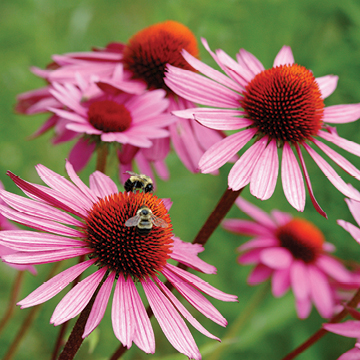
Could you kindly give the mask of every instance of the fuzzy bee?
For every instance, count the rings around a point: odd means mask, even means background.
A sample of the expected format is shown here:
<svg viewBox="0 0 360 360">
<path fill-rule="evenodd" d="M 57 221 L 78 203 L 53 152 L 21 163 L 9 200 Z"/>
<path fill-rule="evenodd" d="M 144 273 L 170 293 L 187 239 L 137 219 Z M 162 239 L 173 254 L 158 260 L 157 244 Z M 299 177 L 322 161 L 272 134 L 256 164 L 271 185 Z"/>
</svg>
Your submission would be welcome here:
<svg viewBox="0 0 360 360">
<path fill-rule="evenodd" d="M 144 235 L 148 235 L 150 232 L 153 226 L 159 227 L 166 228 L 168 225 L 166 221 L 154 215 L 151 210 L 147 206 L 143 205 L 137 210 L 136 216 L 130 218 L 125 222 L 125 226 L 132 227 L 136 226 L 139 234 Z"/>
<path fill-rule="evenodd" d="M 148 176 L 143 174 L 138 174 L 130 171 L 126 171 L 129 175 L 130 173 L 130 178 L 125 182 L 124 187 L 127 192 L 131 191 L 135 192 L 138 189 L 142 189 L 144 193 L 148 193 L 153 192 L 153 183 L 152 179 Z"/>
</svg>

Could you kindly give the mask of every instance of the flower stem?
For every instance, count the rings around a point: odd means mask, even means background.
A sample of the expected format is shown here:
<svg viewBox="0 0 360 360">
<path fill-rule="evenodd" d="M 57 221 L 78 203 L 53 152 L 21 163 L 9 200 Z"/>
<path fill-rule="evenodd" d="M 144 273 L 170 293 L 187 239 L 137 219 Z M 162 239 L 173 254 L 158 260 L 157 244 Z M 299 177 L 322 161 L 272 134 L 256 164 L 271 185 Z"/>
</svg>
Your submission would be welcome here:
<svg viewBox="0 0 360 360">
<path fill-rule="evenodd" d="M 106 165 L 108 152 L 107 144 L 103 143 L 102 143 L 98 146 L 97 150 L 96 169 L 96 170 L 100 171 L 105 174 L 106 169 Z"/>
<path fill-rule="evenodd" d="M 241 193 L 244 188 L 236 191 L 227 188 L 215 208 L 209 216 L 200 230 L 193 241 L 193 245 L 197 243 L 204 246 L 212 234 L 219 225 L 225 216 L 231 208 L 237 198 Z M 109 360 L 116 360 L 120 358 L 128 349 L 121 344 L 113 354 Z M 169 289 L 169 290 L 173 290 L 173 285 L 167 280 L 165 284 Z M 153 314 L 151 308 L 148 305 L 147 312 L 149 319 Z M 183 269 L 187 269 L 186 265 L 178 263 L 178 267 Z"/>
<path fill-rule="evenodd" d="M 14 311 L 16 307 L 16 303 L 20 289 L 24 275 L 25 271 L 18 271 L 12 289 L 9 302 L 7 309 L 3 318 L 0 322 L 0 334 L 12 316 Z"/>
<path fill-rule="evenodd" d="M 108 276 L 110 271 L 107 271 L 103 277 L 92 297 L 87 305 L 81 313 L 73 328 L 71 333 L 58 360 L 72 360 L 81 346 L 84 339 L 82 336 L 84 332 L 84 329 L 92 308 L 93 304 L 100 289 L 102 285 Z"/>
<path fill-rule="evenodd" d="M 315 343 L 323 337 L 323 336 L 329 332 L 323 328 L 321 328 L 309 338 L 302 344 L 294 350 L 285 356 L 282 360 L 289 360 L 293 359 Z M 345 306 L 341 312 L 330 319 L 329 323 L 337 323 L 341 321 L 348 314 L 348 310 Z M 351 300 L 347 303 L 347 307 L 354 308 L 359 304 L 360 300 L 360 287 Z"/>
<path fill-rule="evenodd" d="M 9 348 L 3 359 L 4 360 L 10 360 L 15 355 L 16 351 L 27 331 L 29 330 L 32 323 L 35 318 L 37 313 L 40 309 L 42 305 L 37 305 L 32 308 L 25 319 L 21 327 L 12 343 Z M 47 278 L 47 280 L 54 276 L 58 268 L 61 263 L 60 262 L 56 262 L 52 267 Z"/>
</svg>

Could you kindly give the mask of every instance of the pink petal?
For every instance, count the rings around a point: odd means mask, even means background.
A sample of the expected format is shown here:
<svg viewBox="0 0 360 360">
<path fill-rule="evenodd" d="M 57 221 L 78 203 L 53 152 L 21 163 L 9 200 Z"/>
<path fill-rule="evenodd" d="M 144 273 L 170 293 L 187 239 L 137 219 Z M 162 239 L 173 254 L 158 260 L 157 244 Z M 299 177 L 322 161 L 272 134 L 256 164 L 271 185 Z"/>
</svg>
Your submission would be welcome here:
<svg viewBox="0 0 360 360">
<path fill-rule="evenodd" d="M 350 199 L 345 199 L 345 201 L 347 204 L 351 213 L 358 225 L 360 225 L 360 202 Z"/>
<path fill-rule="evenodd" d="M 358 347 L 354 347 L 356 348 L 353 348 L 341 355 L 337 360 L 360 360 L 360 350 Z"/>
<path fill-rule="evenodd" d="M 245 128 L 253 124 L 253 121 L 249 119 L 237 117 L 220 115 L 216 114 L 210 114 L 204 115 L 199 115 L 195 114 L 194 119 L 204 126 L 212 129 L 219 130 L 237 130 Z M 238 115 L 241 115 L 240 111 Z"/>
<path fill-rule="evenodd" d="M 286 141 L 284 144 L 282 157 L 281 172 L 282 183 L 284 192 L 286 198 L 289 202 L 295 209 L 299 211 L 303 211 L 305 206 L 305 189 L 302 174 L 296 158 L 289 144 Z"/>
<path fill-rule="evenodd" d="M 36 251 L 28 253 L 29 252 L 19 252 L 3 256 L 2 259 L 6 262 L 17 264 L 25 264 L 32 265 L 41 264 L 59 261 L 76 257 L 81 255 L 85 255 L 94 251 L 92 249 L 84 248 L 64 248 L 66 249 L 47 251 Z"/>
<path fill-rule="evenodd" d="M 190 101 L 204 105 L 217 107 L 234 108 L 239 108 L 239 94 L 220 84 L 212 80 L 188 70 L 185 70 L 169 65 L 167 67 L 168 71 L 164 80 L 167 86 L 171 89 L 178 95 Z"/>
<path fill-rule="evenodd" d="M 219 341 L 221 340 L 206 330 L 190 313 L 174 295 L 159 279 L 155 277 L 154 279 L 158 286 L 161 290 L 169 299 L 182 316 L 189 321 L 191 325 L 192 325 L 200 332 L 206 336 L 215 340 Z"/>
<path fill-rule="evenodd" d="M 91 156 L 95 150 L 96 144 L 96 142 L 88 142 L 90 141 L 83 139 L 85 138 L 80 138 L 71 150 L 69 156 L 69 161 L 73 166 L 76 172 L 80 171 L 87 165 L 89 161 Z"/>
<path fill-rule="evenodd" d="M 292 220 L 293 216 L 288 213 L 286 213 L 276 210 L 272 210 L 271 212 L 271 216 L 273 217 L 277 224 L 281 226 L 286 224 L 287 223 Z"/>
<path fill-rule="evenodd" d="M 229 88 L 239 92 L 242 90 L 240 86 L 225 75 L 219 71 L 214 69 L 197 59 L 186 51 L 187 50 L 182 50 L 182 54 L 185 60 L 195 69 L 201 72 L 201 73 L 225 86 L 229 87 Z"/>
<path fill-rule="evenodd" d="M 339 166 L 345 171 L 354 177 L 358 180 L 360 180 L 360 170 L 359 170 L 345 158 L 335 151 L 323 143 L 315 139 L 313 139 L 314 143 L 327 155 Z"/>
<path fill-rule="evenodd" d="M 258 264 L 252 271 L 248 277 L 246 282 L 250 285 L 256 285 L 266 280 L 270 277 L 274 270 L 270 268 L 265 265 L 261 264 Z"/>
<path fill-rule="evenodd" d="M 171 258 L 188 266 L 196 270 L 209 274 L 216 274 L 216 268 L 202 260 L 198 257 L 198 253 L 204 251 L 203 245 L 198 244 L 194 244 L 185 242 L 174 236 L 172 239 L 174 240 L 171 254 Z M 0 240 L 1 238 L 1 232 L 0 234 Z"/>
<path fill-rule="evenodd" d="M 322 96 L 323 100 L 324 99 L 331 95 L 335 90 L 337 86 L 338 78 L 338 76 L 331 75 L 327 75 L 325 76 L 316 78 L 316 82 L 318 83 Z"/>
<path fill-rule="evenodd" d="M 283 269 L 288 268 L 291 264 L 293 260 L 293 258 L 289 250 L 279 247 L 275 247 L 273 248 L 269 248 L 262 250 L 260 258 L 262 263 L 269 267 L 273 269 Z"/>
<path fill-rule="evenodd" d="M 253 264 L 258 264 L 260 261 L 261 252 L 263 251 L 263 248 L 255 248 L 253 249 L 248 251 L 242 255 L 238 257 L 238 263 L 242 265 Z"/>
<path fill-rule="evenodd" d="M 240 49 L 239 54 L 240 57 L 243 65 L 245 66 L 255 75 L 259 73 L 265 69 L 261 62 L 252 54 L 244 49 Z"/>
<path fill-rule="evenodd" d="M 82 337 L 85 338 L 98 326 L 104 315 L 108 302 L 111 292 L 113 284 L 115 277 L 115 273 L 111 272 L 101 287 L 97 295 L 93 305 L 86 324 Z"/>
<path fill-rule="evenodd" d="M 286 293 L 290 286 L 290 273 L 289 269 L 281 269 L 274 271 L 271 279 L 272 291 L 273 295 L 276 297 L 280 297 L 284 295 Z"/>
<path fill-rule="evenodd" d="M 335 144 L 341 148 L 357 156 L 360 156 L 360 144 L 344 139 L 340 137 L 333 130 L 331 133 L 323 131 L 319 131 L 318 134 L 320 137 Z"/>
<path fill-rule="evenodd" d="M 61 291 L 71 282 L 93 264 L 96 262 L 96 259 L 91 259 L 75 265 L 60 273 L 44 283 L 34 291 L 25 298 L 18 303 L 22 308 L 26 308 L 40 304 L 50 299 L 56 295 Z"/>
<path fill-rule="evenodd" d="M 326 107 L 324 109 L 323 121 L 327 123 L 335 123 L 337 124 L 353 122 L 360 118 L 360 104 L 346 104 L 344 105 L 337 105 Z"/>
<path fill-rule="evenodd" d="M 256 132 L 256 129 L 248 129 L 243 131 L 230 135 L 218 143 L 215 144 L 209 148 L 201 158 L 199 163 L 199 167 L 203 173 L 209 173 L 218 169 L 228 161 L 244 146 L 247 144 Z"/>
<path fill-rule="evenodd" d="M 352 273 L 346 269 L 346 267 L 338 260 L 337 259 L 327 255 L 320 255 L 316 262 L 316 266 L 321 269 L 324 273 L 338 281 L 344 283 L 350 283 L 352 280 Z"/>
<path fill-rule="evenodd" d="M 329 180 L 335 187 L 345 195 L 356 200 L 360 201 L 360 196 L 358 192 L 356 192 L 344 182 L 331 166 L 319 155 L 309 146 L 304 142 L 303 145 L 313 159 Z"/>
<path fill-rule="evenodd" d="M 185 323 L 171 303 L 164 294 L 163 295 L 160 291 L 150 279 L 141 280 L 145 293 L 155 317 L 164 333 L 167 338 L 174 348 L 187 356 L 191 359 L 200 360 L 201 356 L 194 340 L 190 332 Z"/>
<path fill-rule="evenodd" d="M 246 214 L 256 221 L 256 223 L 260 224 L 268 229 L 268 235 L 273 233 L 273 232 L 277 227 L 275 223 L 268 213 L 267 213 L 258 207 L 242 198 L 243 197 L 238 197 L 235 202 L 239 209 Z M 253 224 L 255 225 L 253 226 L 259 226 L 257 225 Z"/>
<path fill-rule="evenodd" d="M 58 250 L 70 247 L 81 246 L 85 245 L 84 241 L 64 237 L 50 234 L 24 230 L 4 230 L 0 232 L 0 241 L 3 245 L 15 250 L 19 251 L 23 251 L 30 252 L 39 251 Z"/>
<path fill-rule="evenodd" d="M 296 299 L 299 300 L 308 299 L 310 292 L 310 287 L 307 269 L 305 264 L 299 260 L 294 260 L 290 272 L 290 277 L 292 289 Z"/>
<path fill-rule="evenodd" d="M 304 319 L 308 317 L 311 311 L 312 305 L 312 304 L 309 297 L 302 299 L 296 299 L 295 303 L 297 314 L 300 319 Z"/>
<path fill-rule="evenodd" d="M 222 223 L 222 227 L 228 231 L 232 232 L 236 234 L 251 235 L 267 236 L 272 233 L 270 232 L 268 227 L 263 226 L 253 221 L 248 220 L 236 219 L 225 219 Z"/>
<path fill-rule="evenodd" d="M 230 188 L 236 191 L 244 187 L 250 182 L 251 176 L 256 166 L 258 166 L 258 161 L 261 157 L 266 146 L 267 142 L 267 137 L 266 137 L 256 142 L 247 150 L 245 152 L 235 164 L 232 168 L 229 173 L 228 180 L 228 184 Z"/>
<path fill-rule="evenodd" d="M 279 66 L 282 65 L 291 65 L 295 63 L 293 55 L 291 48 L 288 46 L 283 46 L 275 58 L 273 65 L 273 67 Z"/>
<path fill-rule="evenodd" d="M 226 320 L 215 307 L 211 304 L 209 300 L 205 297 L 196 289 L 191 285 L 189 283 L 185 282 L 178 276 L 174 273 L 165 269 L 165 274 L 163 268 L 163 274 L 186 300 L 196 309 L 204 315 L 216 323 L 222 326 L 226 326 L 227 322 Z"/>
<path fill-rule="evenodd" d="M 277 149 L 276 140 L 271 140 L 265 149 L 256 166 L 251 176 L 250 185 L 250 190 L 251 194 L 260 199 L 265 200 L 270 198 L 274 192 L 277 181 L 279 164 L 278 161 Z"/>
<path fill-rule="evenodd" d="M 268 248 L 276 246 L 278 246 L 278 240 L 275 238 L 255 238 L 241 245 L 237 250 L 240 251 L 246 251 L 250 249 L 263 248 Z"/>
<path fill-rule="evenodd" d="M 331 323 L 323 324 L 323 328 L 328 331 L 344 336 L 354 338 L 359 338 L 360 336 L 360 321 L 352 320 L 347 320 L 347 321 L 340 323 Z"/>
<path fill-rule="evenodd" d="M 318 213 L 327 218 L 327 216 L 318 203 L 313 193 L 310 178 L 308 174 L 304 159 L 301 152 L 300 147 L 296 143 L 295 147 L 300 160 L 300 162 L 305 178 L 306 183 L 309 193 L 312 203 Z"/>
<path fill-rule="evenodd" d="M 79 314 L 86 306 L 95 292 L 97 288 L 105 274 L 107 270 L 106 268 L 102 268 L 97 271 L 78 283 L 75 287 L 70 290 L 59 303 L 56 307 L 50 320 L 50 323 L 54 324 L 54 326 L 60 325 L 68 320 L 73 318 Z"/>
<path fill-rule="evenodd" d="M 96 171 L 90 175 L 89 181 L 90 185 L 90 189 L 96 194 L 96 196 L 100 198 L 104 198 L 113 194 L 117 194 L 119 192 L 117 187 L 115 183 L 112 181 L 110 177 L 99 171 Z"/>
<path fill-rule="evenodd" d="M 315 305 L 318 310 L 320 315 L 325 318 L 329 318 L 333 315 L 334 311 L 334 296 L 331 290 L 328 280 L 325 275 L 314 266 L 310 265 L 306 268 L 309 274 L 311 296 Z"/>
</svg>

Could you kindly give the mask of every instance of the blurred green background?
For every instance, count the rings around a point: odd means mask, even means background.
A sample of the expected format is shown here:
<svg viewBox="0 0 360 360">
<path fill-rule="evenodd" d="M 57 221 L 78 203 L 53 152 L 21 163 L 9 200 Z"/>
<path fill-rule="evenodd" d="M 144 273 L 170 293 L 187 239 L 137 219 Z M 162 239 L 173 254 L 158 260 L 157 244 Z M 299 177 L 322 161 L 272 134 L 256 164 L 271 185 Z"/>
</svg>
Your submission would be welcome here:
<svg viewBox="0 0 360 360">
<path fill-rule="evenodd" d="M 51 133 L 30 141 L 26 139 L 47 119 L 46 114 L 29 117 L 14 114 L 13 110 L 16 94 L 43 86 L 43 82 L 29 71 L 29 66 L 45 67 L 52 55 L 75 51 L 87 51 L 93 46 L 103 46 L 112 41 L 124 42 L 137 31 L 151 24 L 169 19 L 180 21 L 189 27 L 199 40 L 201 36 L 207 39 L 212 49 L 221 48 L 234 57 L 241 46 L 259 58 L 267 68 L 271 67 L 274 57 L 284 44 L 291 46 L 297 63 L 313 70 L 316 77 L 334 73 L 340 77 L 336 92 L 325 101 L 326 105 L 360 102 L 360 2 L 353 0 L 299 0 L 295 1 L 277 0 L 194 0 L 88 1 L 66 0 L 1 0 L 0 5 L 0 177 L 8 190 L 19 192 L 5 174 L 9 170 L 29 181 L 40 182 L 33 167 L 39 162 L 64 175 L 64 161 L 73 143 L 54 146 L 50 143 Z M 231 341 L 225 342 L 220 359 L 280 359 L 320 327 L 323 321 L 314 309 L 309 319 L 301 321 L 296 318 L 292 293 L 277 300 L 268 292 L 256 311 Z M 172 176 L 169 182 L 158 181 L 158 196 L 171 198 L 174 203 L 171 213 L 175 234 L 186 241 L 191 241 L 225 190 L 230 165 L 223 166 L 218 176 L 189 173 L 172 152 L 167 161 Z M 200 257 L 218 268 L 218 275 L 202 276 L 206 281 L 226 292 L 238 295 L 239 303 L 212 302 L 228 320 L 230 328 L 256 295 L 260 288 L 246 286 L 246 279 L 251 267 L 238 267 L 236 248 L 246 240 L 217 229 Z M 305 211 L 301 216 L 312 220 L 337 247 L 336 255 L 345 259 L 357 261 L 360 257 L 360 246 L 336 224 L 336 219 L 353 220 L 344 202 L 344 197 L 328 181 L 311 159 L 306 158 L 315 196 L 330 218 L 326 220 L 315 212 L 308 197 Z M 52 311 L 64 294 L 62 293 L 42 306 L 35 322 L 18 350 L 15 359 L 49 359 L 59 329 L 49 324 Z M 85 341 L 76 359 L 107 359 L 119 345 L 110 326 L 110 306 L 97 330 Z M 329 334 L 297 359 L 306 360 L 336 359 L 339 355 L 354 346 L 353 340 Z M 133 346 L 123 359 L 186 359 L 170 346 L 156 322 L 152 319 L 157 342 L 155 355 L 146 355 Z M 276 208 L 296 214 L 295 210 L 288 206 L 279 181 L 274 196 L 263 203 L 251 197 L 247 188 L 243 195 L 267 211 Z M 0 317 L 6 309 L 10 288 L 17 272 L 0 263 Z M 21 310 L 17 308 L 12 322 L 0 338 L 0 358 L 2 358 L 29 309 Z M 20 297 L 24 297 L 44 281 L 51 266 L 39 265 L 37 278 L 27 273 Z M 205 360 L 220 344 L 191 329 Z M 359 122 L 338 126 L 339 135 L 360 143 Z M 194 311 L 193 313 L 208 330 L 221 338 L 226 336 L 228 329 L 221 328 Z M 95 166 L 93 161 L 80 175 L 85 182 Z M 340 151 L 359 168 L 360 162 L 358 158 Z M 205 50 L 201 48 L 202 59 L 209 64 L 214 65 Z M 344 179 L 360 188 L 356 182 L 337 168 Z M 240 217 L 240 211 L 233 207 L 228 217 Z M 116 170 L 112 172 L 116 181 Z"/>
</svg>

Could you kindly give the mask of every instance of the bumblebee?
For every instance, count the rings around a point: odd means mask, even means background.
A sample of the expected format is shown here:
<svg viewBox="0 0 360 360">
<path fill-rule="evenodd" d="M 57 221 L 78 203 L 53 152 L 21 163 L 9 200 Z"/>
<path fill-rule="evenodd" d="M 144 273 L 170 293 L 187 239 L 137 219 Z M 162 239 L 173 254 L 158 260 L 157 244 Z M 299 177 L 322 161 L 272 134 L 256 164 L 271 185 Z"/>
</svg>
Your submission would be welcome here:
<svg viewBox="0 0 360 360">
<path fill-rule="evenodd" d="M 130 218 L 125 222 L 125 226 L 132 227 L 136 226 L 139 234 L 144 235 L 148 235 L 150 232 L 153 226 L 159 227 L 166 228 L 168 225 L 166 221 L 154 215 L 151 210 L 147 206 L 143 205 L 137 210 L 136 216 Z"/>
<path fill-rule="evenodd" d="M 125 182 L 124 187 L 127 192 L 131 191 L 136 192 L 137 189 L 142 189 L 144 193 L 148 193 L 153 192 L 153 183 L 152 179 L 148 176 L 143 174 L 138 174 L 130 171 L 126 171 L 129 175 L 130 173 L 130 178 Z"/>
</svg>

